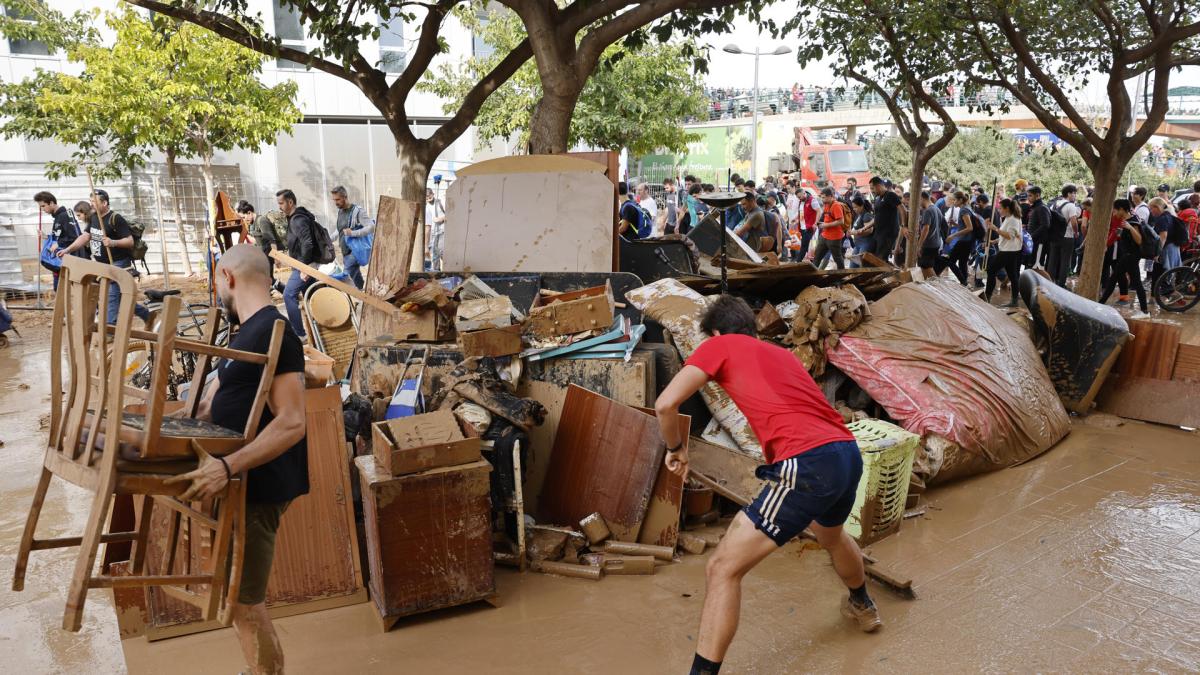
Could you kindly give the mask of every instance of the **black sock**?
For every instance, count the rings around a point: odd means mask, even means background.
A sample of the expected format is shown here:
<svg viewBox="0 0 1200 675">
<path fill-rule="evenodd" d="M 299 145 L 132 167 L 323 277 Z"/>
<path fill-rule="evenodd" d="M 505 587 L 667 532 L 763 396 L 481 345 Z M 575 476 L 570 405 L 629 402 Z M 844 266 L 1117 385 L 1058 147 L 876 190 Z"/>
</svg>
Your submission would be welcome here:
<svg viewBox="0 0 1200 675">
<path fill-rule="evenodd" d="M 851 600 L 857 605 L 861 607 L 870 605 L 872 602 L 866 591 L 866 585 L 865 583 L 857 588 L 851 588 L 849 592 Z"/>
<path fill-rule="evenodd" d="M 697 654 L 695 654 L 693 663 L 691 668 L 690 675 L 718 675 L 722 663 L 711 661 Z"/>
</svg>

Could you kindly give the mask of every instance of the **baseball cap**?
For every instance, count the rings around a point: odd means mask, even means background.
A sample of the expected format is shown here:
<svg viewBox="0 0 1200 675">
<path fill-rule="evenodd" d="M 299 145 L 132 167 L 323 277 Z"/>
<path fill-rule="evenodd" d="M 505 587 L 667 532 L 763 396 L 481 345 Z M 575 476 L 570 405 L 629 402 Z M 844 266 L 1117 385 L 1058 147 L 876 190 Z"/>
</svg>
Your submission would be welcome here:
<svg viewBox="0 0 1200 675">
<path fill-rule="evenodd" d="M 1169 184 L 1163 183 L 1158 186 L 1157 190 L 1161 192 L 1168 192 L 1172 189 L 1171 188 Z"/>
</svg>

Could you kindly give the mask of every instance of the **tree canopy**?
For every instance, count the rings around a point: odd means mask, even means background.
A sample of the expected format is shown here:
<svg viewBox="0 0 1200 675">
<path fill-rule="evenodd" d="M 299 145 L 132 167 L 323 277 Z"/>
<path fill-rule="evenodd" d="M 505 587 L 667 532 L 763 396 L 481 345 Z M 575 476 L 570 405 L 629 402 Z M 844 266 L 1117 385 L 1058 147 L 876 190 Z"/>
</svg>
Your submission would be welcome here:
<svg viewBox="0 0 1200 675">
<path fill-rule="evenodd" d="M 629 149 L 632 154 L 644 154 L 659 149 L 682 152 L 691 138 L 681 126 L 686 120 L 705 114 L 703 89 L 691 70 L 691 55 L 698 51 L 691 42 L 682 44 L 644 43 L 630 48 L 620 43 L 609 46 L 596 70 L 589 77 L 571 119 L 569 145 L 582 144 L 609 150 Z M 418 87 L 443 97 L 447 113 L 457 108 L 473 82 L 525 36 L 524 26 L 514 12 L 495 8 L 482 21 L 479 14 L 459 11 L 464 25 L 497 51 L 489 57 L 472 57 L 464 63 L 443 65 L 435 72 L 428 73 Z M 478 144 L 515 137 L 517 148 L 528 148 L 533 112 L 543 93 L 535 64 L 527 63 L 486 101 L 475 120 Z"/>
</svg>

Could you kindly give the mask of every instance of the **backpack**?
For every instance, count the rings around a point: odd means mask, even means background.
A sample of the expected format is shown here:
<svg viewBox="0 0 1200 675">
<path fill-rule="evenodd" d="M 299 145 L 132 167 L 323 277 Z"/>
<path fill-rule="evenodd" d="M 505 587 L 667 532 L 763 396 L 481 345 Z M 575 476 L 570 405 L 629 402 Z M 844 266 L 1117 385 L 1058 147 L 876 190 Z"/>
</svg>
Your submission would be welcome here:
<svg viewBox="0 0 1200 675">
<path fill-rule="evenodd" d="M 313 218 L 313 226 L 314 248 L 317 258 L 314 262 L 317 264 L 327 264 L 333 262 L 336 258 L 335 250 L 329 233 L 326 228 Z"/>
<path fill-rule="evenodd" d="M 1181 247 L 1187 244 L 1189 240 L 1189 229 L 1187 224 L 1183 220 L 1172 214 L 1168 231 L 1167 243 Z"/>
<path fill-rule="evenodd" d="M 648 210 L 639 203 L 635 202 L 639 212 L 639 218 L 638 231 L 639 237 L 644 238 L 649 237 L 653 232 L 653 219 Z"/>
<path fill-rule="evenodd" d="M 1056 241 L 1064 238 L 1069 224 L 1065 217 L 1062 215 L 1060 205 L 1057 201 L 1050 209 L 1050 223 L 1046 238 L 1047 243 Z"/>
<path fill-rule="evenodd" d="M 841 200 L 837 200 L 837 202 L 841 206 L 843 213 L 843 220 L 842 224 L 843 234 L 848 234 L 852 228 L 853 224 L 853 213 L 849 204 Z"/>
<path fill-rule="evenodd" d="M 133 261 L 144 261 L 148 251 L 148 245 L 142 240 L 145 232 L 145 225 L 137 221 L 129 221 L 128 224 L 134 240 L 134 244 L 131 255 Z"/>
<path fill-rule="evenodd" d="M 1027 229 L 1022 228 L 1022 255 L 1029 255 L 1033 253 L 1034 247 L 1033 240 Z"/>
<path fill-rule="evenodd" d="M 1140 247 L 1140 257 L 1143 259 L 1157 259 L 1160 255 L 1162 251 L 1162 243 L 1158 234 L 1149 226 L 1139 221 L 1139 229 L 1141 234 L 1142 240 Z"/>
</svg>

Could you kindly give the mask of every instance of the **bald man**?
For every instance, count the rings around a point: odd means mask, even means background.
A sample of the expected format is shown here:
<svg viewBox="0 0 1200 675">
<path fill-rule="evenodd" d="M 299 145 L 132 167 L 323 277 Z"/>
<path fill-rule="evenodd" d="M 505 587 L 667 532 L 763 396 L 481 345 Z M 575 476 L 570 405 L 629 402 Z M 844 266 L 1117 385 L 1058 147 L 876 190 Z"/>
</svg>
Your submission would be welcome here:
<svg viewBox="0 0 1200 675">
<path fill-rule="evenodd" d="M 202 456 L 197 469 L 170 481 L 191 481 L 184 500 L 208 498 L 222 491 L 232 476 L 247 472 L 245 554 L 239 595 L 233 610 L 234 627 L 251 673 L 283 673 L 283 654 L 265 605 L 266 589 L 273 558 L 275 538 L 281 517 L 291 500 L 308 492 L 302 344 L 271 301 L 272 267 L 266 255 L 254 245 L 241 244 L 228 249 L 216 265 L 216 291 L 231 321 L 241 325 L 230 346 L 235 349 L 265 354 L 269 349 L 272 332 L 278 321 L 285 327 L 278 362 L 255 439 L 234 453 L 221 457 Z M 207 387 L 197 416 L 238 432 L 244 430 L 262 373 L 262 365 L 225 360 L 217 367 L 218 379 Z"/>
</svg>

